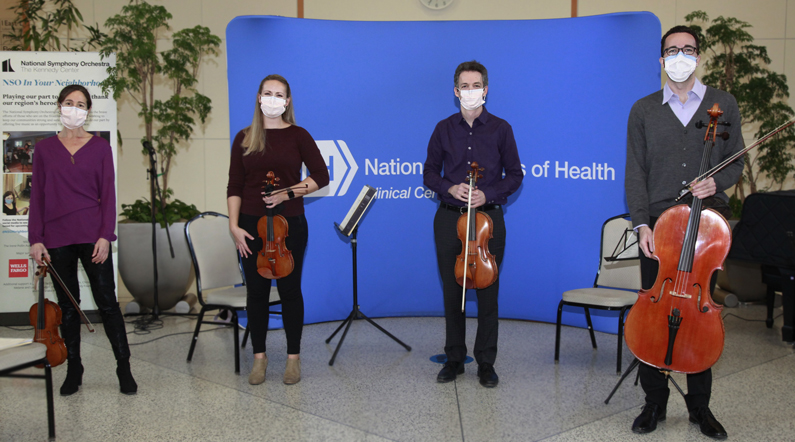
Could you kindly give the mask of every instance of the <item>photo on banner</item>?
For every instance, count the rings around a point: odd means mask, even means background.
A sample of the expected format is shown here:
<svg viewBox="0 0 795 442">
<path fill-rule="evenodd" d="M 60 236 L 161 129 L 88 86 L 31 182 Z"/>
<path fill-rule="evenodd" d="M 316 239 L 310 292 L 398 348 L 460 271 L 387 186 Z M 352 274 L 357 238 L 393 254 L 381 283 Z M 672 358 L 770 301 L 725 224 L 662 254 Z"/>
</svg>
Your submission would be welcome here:
<svg viewBox="0 0 795 442">
<path fill-rule="evenodd" d="M 41 52 L 8 51 L 0 53 L 2 68 L 0 75 L 0 127 L 3 139 L 3 189 L 2 242 L 0 261 L 5 268 L 0 272 L 0 285 L 3 294 L 0 298 L 0 313 L 26 313 L 36 298 L 33 282 L 36 264 L 29 258 L 28 227 L 28 214 L 36 146 L 42 140 L 55 135 L 62 129 L 57 104 L 58 93 L 67 85 L 78 84 L 88 88 L 93 103 L 85 127 L 88 132 L 108 140 L 113 150 L 114 170 L 116 166 L 117 130 L 116 103 L 112 96 L 104 95 L 99 85 L 107 76 L 107 68 L 115 65 L 115 57 L 102 59 L 98 53 L 86 52 Z M 96 310 L 92 297 L 81 297 L 84 310 Z M 78 277 L 81 289 L 90 287 L 86 276 L 81 268 Z M 54 291 L 49 281 L 46 285 L 46 296 L 55 301 Z M 116 250 L 113 246 L 113 261 L 117 263 Z"/>
</svg>

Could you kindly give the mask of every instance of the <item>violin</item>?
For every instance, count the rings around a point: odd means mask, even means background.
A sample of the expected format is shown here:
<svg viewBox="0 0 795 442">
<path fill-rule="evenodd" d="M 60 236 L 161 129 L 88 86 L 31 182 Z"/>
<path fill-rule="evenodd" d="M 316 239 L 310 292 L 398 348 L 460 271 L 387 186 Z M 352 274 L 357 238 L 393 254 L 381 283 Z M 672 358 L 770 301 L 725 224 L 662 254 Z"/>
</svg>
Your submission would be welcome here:
<svg viewBox="0 0 795 442">
<path fill-rule="evenodd" d="M 42 343 L 47 347 L 46 356 L 51 367 L 59 366 L 67 359 L 67 351 L 63 338 L 59 337 L 58 327 L 62 322 L 62 311 L 58 304 L 45 298 L 44 293 L 44 285 L 45 277 L 48 271 L 63 289 L 79 313 L 89 332 L 94 333 L 92 325 L 71 294 L 47 258 L 42 258 L 46 265 L 38 267 L 36 274 L 39 294 L 37 303 L 32 305 L 29 312 L 29 319 L 35 330 L 33 341 Z M 37 365 L 36 368 L 44 368 L 43 365 Z"/>
<path fill-rule="evenodd" d="M 731 246 L 731 230 L 725 218 L 712 209 L 702 210 L 702 200 L 694 197 L 691 205 L 677 205 L 666 210 L 658 219 L 653 231 L 655 249 L 652 257 L 659 262 L 659 272 L 653 287 L 648 290 L 640 290 L 637 302 L 630 310 L 625 323 L 625 338 L 630 351 L 641 361 L 666 373 L 673 371 L 690 374 L 703 372 L 716 363 L 723 351 L 725 333 L 721 313 L 722 307 L 714 302 L 710 293 L 710 282 L 712 274 L 721 268 Z M 717 103 L 709 110 L 710 120 L 704 142 L 705 146 L 699 175 L 703 175 L 708 166 L 711 150 L 714 145 L 719 116 L 723 114 Z"/>
<path fill-rule="evenodd" d="M 288 232 L 288 224 L 285 218 L 280 214 L 284 208 L 281 204 L 271 209 L 266 207 L 266 215 L 259 219 L 257 226 L 258 235 L 262 239 L 263 247 L 257 254 L 257 272 L 263 277 L 269 279 L 279 279 L 288 275 L 293 271 L 294 263 L 292 253 L 287 249 L 285 242 Z M 274 191 L 275 181 L 280 181 L 271 170 L 266 175 L 263 188 L 267 197 L 280 191 Z"/>
<path fill-rule="evenodd" d="M 31 324 L 35 329 L 33 341 L 41 343 L 47 347 L 46 354 L 47 359 L 51 367 L 57 366 L 63 363 L 67 357 L 67 350 L 63 338 L 59 337 L 58 327 L 62 322 L 62 312 L 57 303 L 51 301 L 44 296 L 44 278 L 47 272 L 47 266 L 42 266 L 37 270 L 35 274 L 38 279 L 38 302 L 31 307 L 29 311 L 29 317 Z M 45 368 L 41 363 L 37 368 Z"/>
<path fill-rule="evenodd" d="M 471 207 L 472 191 L 478 179 L 483 177 L 478 173 L 484 169 L 479 167 L 478 162 L 472 162 L 471 166 L 472 170 L 468 172 L 469 188 L 467 213 L 460 216 L 457 225 L 458 238 L 462 241 L 462 252 L 457 257 L 455 267 L 456 282 L 463 287 L 462 302 L 462 313 L 464 309 L 466 289 L 480 289 L 488 287 L 494 283 L 498 276 L 498 269 L 495 255 L 491 254 L 488 248 L 488 242 L 493 236 L 493 222 L 490 216 L 484 212 L 475 210 Z"/>
</svg>

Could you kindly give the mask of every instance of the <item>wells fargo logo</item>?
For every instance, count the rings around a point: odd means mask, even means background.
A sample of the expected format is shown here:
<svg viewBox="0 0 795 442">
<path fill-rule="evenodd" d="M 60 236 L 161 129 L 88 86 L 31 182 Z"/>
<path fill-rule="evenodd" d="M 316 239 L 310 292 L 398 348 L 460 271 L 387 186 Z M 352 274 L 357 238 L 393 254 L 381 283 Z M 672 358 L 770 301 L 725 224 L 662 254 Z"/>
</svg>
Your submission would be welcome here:
<svg viewBox="0 0 795 442">
<path fill-rule="evenodd" d="M 9 278 L 20 277 L 28 277 L 28 259 L 9 259 Z"/>
</svg>

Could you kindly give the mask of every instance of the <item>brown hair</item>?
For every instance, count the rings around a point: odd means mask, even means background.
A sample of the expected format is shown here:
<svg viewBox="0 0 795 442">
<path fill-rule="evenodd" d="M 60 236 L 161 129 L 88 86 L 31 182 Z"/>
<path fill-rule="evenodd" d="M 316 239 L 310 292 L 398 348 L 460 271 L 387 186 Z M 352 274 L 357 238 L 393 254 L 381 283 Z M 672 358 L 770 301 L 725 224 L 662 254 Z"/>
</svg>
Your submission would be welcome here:
<svg viewBox="0 0 795 442">
<path fill-rule="evenodd" d="M 84 86 L 76 84 L 72 84 L 67 86 L 62 89 L 59 95 L 58 100 L 59 105 L 63 103 L 68 95 L 75 91 L 80 91 L 84 96 L 86 100 L 87 109 L 91 109 L 92 105 L 92 100 L 89 92 Z"/>
<path fill-rule="evenodd" d="M 290 86 L 286 79 L 280 75 L 276 74 L 272 74 L 265 77 L 260 84 L 256 94 L 254 115 L 251 125 L 245 129 L 245 136 L 242 142 L 242 146 L 246 149 L 243 155 L 259 152 L 264 152 L 266 148 L 266 130 L 264 126 L 262 113 L 260 107 L 260 101 L 259 97 L 265 82 L 270 80 L 274 80 L 278 81 L 284 85 L 286 90 L 286 96 L 290 101 L 281 117 L 284 122 L 292 125 L 296 125 L 293 103 Z"/>
<path fill-rule="evenodd" d="M 456 69 L 454 76 L 454 85 L 457 89 L 459 78 L 461 73 L 470 71 L 474 72 L 478 72 L 482 74 L 483 87 L 488 86 L 488 76 L 487 69 L 480 63 L 475 60 L 471 60 L 473 61 L 464 62 L 459 65 Z"/>
</svg>

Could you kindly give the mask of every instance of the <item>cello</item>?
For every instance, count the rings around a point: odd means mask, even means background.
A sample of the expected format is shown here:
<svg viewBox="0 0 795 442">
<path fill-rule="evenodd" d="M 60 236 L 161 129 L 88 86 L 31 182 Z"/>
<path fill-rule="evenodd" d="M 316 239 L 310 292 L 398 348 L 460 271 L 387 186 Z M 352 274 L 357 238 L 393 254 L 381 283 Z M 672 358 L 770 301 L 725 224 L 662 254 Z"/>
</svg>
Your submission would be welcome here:
<svg viewBox="0 0 795 442">
<path fill-rule="evenodd" d="M 285 242 L 288 232 L 288 224 L 285 218 L 279 214 L 285 208 L 281 204 L 271 209 L 266 207 L 266 215 L 260 218 L 257 227 L 258 234 L 263 243 L 263 247 L 257 254 L 257 272 L 263 277 L 269 279 L 279 279 L 288 275 L 293 271 L 294 263 L 292 253 L 287 249 Z M 279 180 L 271 170 L 266 175 L 265 185 L 263 186 L 264 194 L 268 196 L 278 192 L 274 192 L 275 182 Z"/>
<path fill-rule="evenodd" d="M 721 268 L 731 246 L 731 230 L 725 218 L 712 209 L 703 210 L 702 199 L 694 198 L 691 205 L 676 205 L 663 212 L 653 229 L 654 251 L 652 258 L 659 262 L 659 271 L 652 289 L 639 291 L 637 302 L 630 310 L 625 323 L 625 337 L 628 347 L 637 359 L 664 372 L 672 371 L 690 374 L 703 372 L 716 363 L 723 351 L 725 333 L 721 313 L 722 307 L 713 301 L 710 292 L 710 280 L 713 273 Z M 704 149 L 699 175 L 703 175 L 708 168 L 711 150 L 715 142 L 719 117 L 723 114 L 717 103 L 709 110 L 710 120 L 704 142 Z"/>
<path fill-rule="evenodd" d="M 462 241 L 462 251 L 457 257 L 455 267 L 456 282 L 463 287 L 462 300 L 462 312 L 464 312 L 466 292 L 467 289 L 480 289 L 488 287 L 494 283 L 498 276 L 498 269 L 495 255 L 491 254 L 488 248 L 488 242 L 493 236 L 493 221 L 490 216 L 482 211 L 475 210 L 471 207 L 472 191 L 478 179 L 483 177 L 478 173 L 484 169 L 479 167 L 478 163 L 473 161 L 471 165 L 472 170 L 468 172 L 469 187 L 467 213 L 460 216 L 457 223 L 458 238 Z"/>
</svg>

